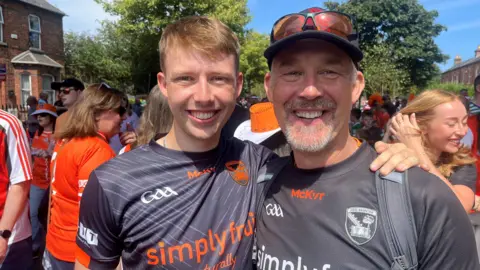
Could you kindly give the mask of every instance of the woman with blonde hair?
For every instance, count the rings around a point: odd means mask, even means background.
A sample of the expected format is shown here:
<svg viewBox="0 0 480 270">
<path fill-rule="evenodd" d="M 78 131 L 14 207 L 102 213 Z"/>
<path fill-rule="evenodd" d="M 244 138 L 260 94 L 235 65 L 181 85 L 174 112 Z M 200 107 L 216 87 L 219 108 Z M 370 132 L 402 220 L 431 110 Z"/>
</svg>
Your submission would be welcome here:
<svg viewBox="0 0 480 270">
<path fill-rule="evenodd" d="M 152 88 L 147 99 L 147 104 L 139 122 L 139 125 L 137 129 L 137 140 L 133 143 L 126 146 L 118 153 L 121 154 L 137 147 L 148 143 L 159 134 L 166 133 L 170 130 L 173 120 L 173 118 L 167 100 L 158 87 L 156 86 Z"/>
<path fill-rule="evenodd" d="M 65 124 L 55 134 L 57 141 L 52 158 L 51 166 L 52 170 L 52 188 L 49 226 L 48 224 L 46 251 L 44 257 L 44 269 L 74 269 L 75 255 L 75 241 L 78 227 L 79 209 L 80 200 L 91 172 L 103 163 L 114 157 L 115 154 L 108 144 L 109 139 L 120 132 L 121 123 L 126 117 L 126 109 L 122 105 L 123 93 L 104 84 L 95 84 L 87 88 L 81 97 L 71 109 Z"/>
<path fill-rule="evenodd" d="M 431 168 L 430 172 L 436 175 L 450 187 L 462 204 L 467 212 L 474 207 L 475 198 L 474 194 L 476 179 L 475 159 L 470 155 L 470 150 L 464 147 L 460 142 L 467 132 L 467 112 L 460 98 L 456 94 L 440 90 L 427 90 L 416 97 L 392 119 L 386 137 L 393 135 L 394 139 L 405 144 L 416 152 L 421 162 Z"/>
</svg>

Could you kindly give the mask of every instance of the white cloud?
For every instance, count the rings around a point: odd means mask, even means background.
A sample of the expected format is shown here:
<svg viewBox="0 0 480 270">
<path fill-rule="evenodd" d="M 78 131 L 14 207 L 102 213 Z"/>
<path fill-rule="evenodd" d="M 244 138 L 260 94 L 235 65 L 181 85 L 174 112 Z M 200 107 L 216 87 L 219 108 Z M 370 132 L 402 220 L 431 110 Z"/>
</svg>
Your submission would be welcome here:
<svg viewBox="0 0 480 270">
<path fill-rule="evenodd" d="M 107 19 L 114 20 L 115 18 L 109 14 L 104 11 L 102 6 L 94 2 L 94 0 L 49 0 L 50 3 L 54 5 L 68 15 L 64 17 L 64 31 L 85 32 L 95 33 L 100 26 L 100 21 Z"/>
<path fill-rule="evenodd" d="M 465 23 L 461 23 L 449 26 L 448 27 L 448 32 L 450 32 L 466 30 L 479 28 L 480 31 L 480 20 L 476 20 L 476 21 L 467 22 Z"/>
</svg>

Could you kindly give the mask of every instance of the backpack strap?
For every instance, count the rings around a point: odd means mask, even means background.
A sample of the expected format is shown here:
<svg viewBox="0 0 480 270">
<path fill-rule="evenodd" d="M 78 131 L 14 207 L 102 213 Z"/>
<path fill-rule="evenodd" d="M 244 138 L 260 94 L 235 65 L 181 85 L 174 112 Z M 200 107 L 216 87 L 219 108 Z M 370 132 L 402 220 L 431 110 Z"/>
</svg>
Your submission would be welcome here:
<svg viewBox="0 0 480 270">
<path fill-rule="evenodd" d="M 394 172 L 386 176 L 381 176 L 377 171 L 375 175 L 376 187 L 378 199 L 380 216 L 387 239 L 389 250 L 393 261 L 391 266 L 391 270 L 404 270 L 417 269 L 418 265 L 417 248 L 416 250 L 417 240 L 417 232 L 410 197 L 408 185 L 408 175 L 406 170 L 404 173 Z"/>
</svg>

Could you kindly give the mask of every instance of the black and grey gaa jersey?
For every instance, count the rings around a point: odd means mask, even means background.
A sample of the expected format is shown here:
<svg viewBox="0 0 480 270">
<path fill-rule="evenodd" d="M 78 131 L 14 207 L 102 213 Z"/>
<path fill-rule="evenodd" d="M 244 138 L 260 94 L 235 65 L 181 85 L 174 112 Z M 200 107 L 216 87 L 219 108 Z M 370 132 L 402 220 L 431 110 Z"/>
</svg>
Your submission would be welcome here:
<svg viewBox="0 0 480 270">
<path fill-rule="evenodd" d="M 77 260 L 91 269 L 100 269 L 106 266 L 115 268 L 121 256 L 124 269 L 251 269 L 251 251 L 255 221 L 255 200 L 256 182 L 258 171 L 272 156 L 266 148 L 234 139 L 222 139 L 218 147 L 208 152 L 198 153 L 188 153 L 165 149 L 153 141 L 149 144 L 126 153 L 106 163 L 93 172 L 85 189 L 81 203 L 77 243 L 78 247 L 76 256 Z"/>
</svg>

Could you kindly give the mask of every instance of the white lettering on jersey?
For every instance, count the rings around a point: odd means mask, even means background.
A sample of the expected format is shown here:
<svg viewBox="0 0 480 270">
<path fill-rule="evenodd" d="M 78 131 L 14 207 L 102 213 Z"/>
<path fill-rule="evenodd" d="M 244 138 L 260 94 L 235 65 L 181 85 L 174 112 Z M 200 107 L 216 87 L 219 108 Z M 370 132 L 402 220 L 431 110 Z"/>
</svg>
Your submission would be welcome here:
<svg viewBox="0 0 480 270">
<path fill-rule="evenodd" d="M 94 233 L 93 231 L 87 228 L 80 222 L 79 227 L 79 235 L 81 239 L 89 245 L 96 246 L 98 245 L 98 234 Z"/>
<path fill-rule="evenodd" d="M 81 188 L 85 188 L 88 181 L 88 179 L 84 180 L 79 180 L 78 183 L 78 187 Z"/>
<path fill-rule="evenodd" d="M 159 200 L 163 198 L 167 198 L 174 195 L 176 196 L 179 194 L 173 190 L 169 187 L 165 187 L 162 191 L 161 187 L 159 190 L 158 188 L 154 191 L 156 192 L 148 191 L 142 194 L 141 199 L 142 202 L 146 204 L 148 204 L 155 200 Z"/>
<path fill-rule="evenodd" d="M 284 217 L 283 216 L 283 212 L 281 207 L 279 206 L 281 205 L 273 204 L 268 204 L 266 207 L 266 214 L 270 216 Z"/>
<path fill-rule="evenodd" d="M 316 268 L 314 267 L 310 268 L 302 263 L 302 257 L 298 256 L 296 261 L 283 260 L 279 258 L 266 253 L 265 250 L 265 246 L 262 245 L 261 250 L 258 250 L 257 257 L 257 269 L 262 270 L 293 269 L 299 269 L 306 270 L 310 269 L 315 270 L 329 270 L 332 266 L 329 264 L 325 264 L 320 268 Z"/>
</svg>

